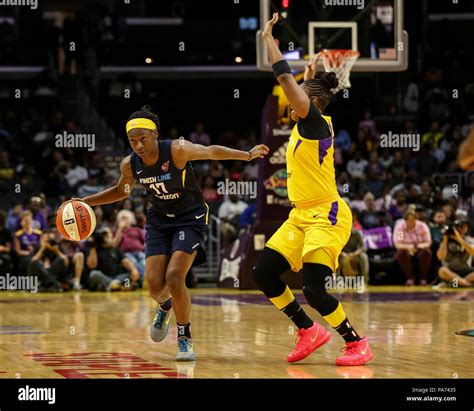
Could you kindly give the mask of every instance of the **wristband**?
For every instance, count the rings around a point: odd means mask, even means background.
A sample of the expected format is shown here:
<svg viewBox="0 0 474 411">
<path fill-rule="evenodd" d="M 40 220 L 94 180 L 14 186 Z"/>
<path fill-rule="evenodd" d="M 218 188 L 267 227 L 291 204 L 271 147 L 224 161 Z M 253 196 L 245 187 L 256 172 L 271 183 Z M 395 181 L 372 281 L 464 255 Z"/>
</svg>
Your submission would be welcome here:
<svg viewBox="0 0 474 411">
<path fill-rule="evenodd" d="M 291 74 L 291 70 L 290 66 L 286 60 L 280 60 L 272 65 L 272 69 L 275 76 L 276 77 L 286 73 Z"/>
<path fill-rule="evenodd" d="M 252 159 L 251 149 L 250 151 L 249 149 L 248 154 L 249 152 L 249 157 L 248 161 L 251 161 Z"/>
</svg>

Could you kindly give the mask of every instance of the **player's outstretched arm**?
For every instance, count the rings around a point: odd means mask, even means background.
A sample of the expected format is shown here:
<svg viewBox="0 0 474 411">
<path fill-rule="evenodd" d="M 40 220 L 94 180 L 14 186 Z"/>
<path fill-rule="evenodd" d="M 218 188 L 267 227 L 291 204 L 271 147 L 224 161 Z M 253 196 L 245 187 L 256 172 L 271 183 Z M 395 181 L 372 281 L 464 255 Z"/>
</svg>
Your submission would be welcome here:
<svg viewBox="0 0 474 411">
<path fill-rule="evenodd" d="M 172 149 L 173 161 L 178 168 L 183 168 L 188 161 L 201 160 L 233 160 L 250 161 L 256 158 L 262 158 L 269 153 L 269 148 L 265 145 L 261 144 L 254 147 L 248 151 L 242 151 L 218 145 L 205 146 L 198 144 L 194 144 L 183 139 L 173 141 Z"/>
<path fill-rule="evenodd" d="M 278 22 L 278 13 L 274 13 L 272 19 L 266 23 L 264 30 L 262 32 L 262 36 L 267 46 L 269 57 L 271 63 L 278 82 L 280 83 L 291 106 L 299 117 L 304 118 L 307 116 L 310 108 L 310 101 L 307 95 L 298 85 L 292 74 L 288 64 L 284 59 L 273 37 L 272 32 L 273 26 Z"/>
<path fill-rule="evenodd" d="M 132 191 L 135 183 L 131 168 L 130 160 L 130 156 L 126 156 L 122 161 L 120 166 L 121 174 L 119 179 L 116 185 L 96 194 L 80 199 L 79 200 L 86 202 L 89 206 L 94 206 L 113 203 L 124 199 L 128 197 Z"/>
</svg>

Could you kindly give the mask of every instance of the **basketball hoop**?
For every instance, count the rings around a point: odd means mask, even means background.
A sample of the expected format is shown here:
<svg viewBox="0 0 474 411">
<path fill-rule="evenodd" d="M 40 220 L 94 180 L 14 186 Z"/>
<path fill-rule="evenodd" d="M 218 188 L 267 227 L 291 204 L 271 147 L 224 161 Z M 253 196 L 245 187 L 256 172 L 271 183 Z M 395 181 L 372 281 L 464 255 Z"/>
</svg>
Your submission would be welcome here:
<svg viewBox="0 0 474 411">
<path fill-rule="evenodd" d="M 343 89 L 351 88 L 351 84 L 349 79 L 351 70 L 360 53 L 357 51 L 345 49 L 334 49 L 332 50 L 325 50 L 320 53 L 325 70 L 328 72 L 332 71 L 336 73 L 339 83 L 338 88 L 331 90 L 334 94 Z"/>
</svg>

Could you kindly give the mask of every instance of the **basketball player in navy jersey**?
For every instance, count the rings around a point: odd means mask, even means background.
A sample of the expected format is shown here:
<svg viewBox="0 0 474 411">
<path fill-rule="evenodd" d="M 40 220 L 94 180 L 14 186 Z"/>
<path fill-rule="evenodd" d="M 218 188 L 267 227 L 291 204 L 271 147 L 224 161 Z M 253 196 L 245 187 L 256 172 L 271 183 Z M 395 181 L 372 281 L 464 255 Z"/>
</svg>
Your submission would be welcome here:
<svg viewBox="0 0 474 411">
<path fill-rule="evenodd" d="M 195 361 L 190 325 L 191 298 L 185 284 L 185 277 L 192 265 L 202 264 L 206 257 L 202 247 L 205 234 L 208 230 L 208 217 L 209 211 L 196 180 L 190 161 L 199 160 L 233 160 L 250 161 L 255 158 L 262 158 L 270 151 L 266 145 L 258 145 L 247 152 L 216 145 L 206 146 L 191 143 L 183 139 L 175 140 L 158 140 L 159 118 L 145 105 L 141 110 L 133 113 L 126 125 L 127 135 L 133 152 L 123 159 L 120 166 L 121 175 L 116 185 L 96 194 L 80 199 L 91 206 L 113 203 L 128 198 L 136 181 L 153 194 L 152 205 L 147 212 L 146 235 L 146 272 L 150 295 L 158 304 L 156 314 L 150 329 L 150 337 L 157 342 L 162 341 L 167 335 L 172 307 L 175 314 L 178 330 L 178 346 L 177 361 Z"/>
</svg>

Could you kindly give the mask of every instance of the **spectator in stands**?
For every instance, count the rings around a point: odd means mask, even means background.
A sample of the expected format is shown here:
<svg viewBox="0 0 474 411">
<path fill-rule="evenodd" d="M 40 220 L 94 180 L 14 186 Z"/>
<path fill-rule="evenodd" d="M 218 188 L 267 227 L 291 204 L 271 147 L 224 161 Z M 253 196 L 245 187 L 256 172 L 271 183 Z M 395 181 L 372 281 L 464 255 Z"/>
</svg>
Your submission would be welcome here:
<svg viewBox="0 0 474 411">
<path fill-rule="evenodd" d="M 127 258 L 121 250 L 113 246 L 113 237 L 112 232 L 109 228 L 105 228 L 99 231 L 95 231 L 88 241 L 89 251 L 86 261 L 87 267 L 91 270 L 89 276 L 89 287 L 91 291 L 116 291 L 124 289 L 132 290 L 136 289 L 139 276 L 138 270 L 132 262 Z"/>
<path fill-rule="evenodd" d="M 405 192 L 402 190 L 395 192 L 395 197 L 394 202 L 390 207 L 388 210 L 388 214 L 389 214 L 393 222 L 395 222 L 400 219 L 404 216 L 408 208 L 408 203 L 407 205 L 406 199 Z"/>
<path fill-rule="evenodd" d="M 203 123 L 202 122 L 198 122 L 195 129 L 190 135 L 189 140 L 193 143 L 208 146 L 211 144 L 211 140 L 208 133 L 205 132 Z"/>
<path fill-rule="evenodd" d="M 259 164 L 260 163 L 256 162 L 251 161 L 253 162 L 248 162 L 245 166 L 243 172 L 243 176 L 244 180 L 249 181 L 253 181 L 258 179 L 258 174 Z"/>
<path fill-rule="evenodd" d="M 47 212 L 44 205 L 41 197 L 37 196 L 32 196 L 27 207 L 27 209 L 32 213 L 33 223 L 33 228 L 43 231 L 47 230 L 48 226 L 47 221 Z"/>
<path fill-rule="evenodd" d="M 383 149 L 382 155 L 379 160 L 380 163 L 383 167 L 385 171 L 391 170 L 390 169 L 391 167 L 394 159 L 389 149 L 385 149 L 384 151 Z"/>
<path fill-rule="evenodd" d="M 10 256 L 11 249 L 12 237 L 11 232 L 5 227 L 7 214 L 6 214 L 5 210 L 0 210 L 0 276 L 3 276 L 8 273 L 12 273 L 12 260 Z"/>
<path fill-rule="evenodd" d="M 395 257 L 406 277 L 406 285 L 414 285 L 416 277 L 419 279 L 419 285 L 427 285 L 427 276 L 430 266 L 432 258 L 432 254 L 430 249 L 432 242 L 429 228 L 426 223 L 417 220 L 416 215 L 414 210 L 410 209 L 405 213 L 404 219 L 399 221 L 395 226 L 393 234 L 394 245 L 397 251 Z M 418 264 L 418 270 L 415 270 L 415 260 Z"/>
<path fill-rule="evenodd" d="M 221 232 L 223 236 L 223 242 L 224 248 L 228 246 L 235 238 L 237 234 L 241 215 L 247 207 L 247 205 L 244 201 L 240 200 L 237 195 L 229 195 L 227 199 L 223 202 L 219 208 L 218 212 L 218 216 L 221 220 Z"/>
<path fill-rule="evenodd" d="M 68 286 L 72 275 L 72 288 L 75 290 L 80 290 L 82 287 L 82 283 L 84 271 L 85 257 L 84 253 L 81 248 L 81 244 L 77 242 L 68 241 L 63 238 L 58 229 L 55 226 L 49 230 L 54 234 L 54 238 L 58 243 L 60 248 L 68 258 L 69 263 Z"/>
<path fill-rule="evenodd" d="M 10 164 L 10 156 L 8 152 L 3 150 L 1 151 L 0 152 L 0 183 L 4 182 L 8 182 L 13 180 L 15 176 L 15 171 L 14 167 Z"/>
<path fill-rule="evenodd" d="M 248 205 L 240 216 L 239 227 L 240 230 L 244 230 L 252 226 L 254 223 L 256 219 L 256 203 L 254 202 Z"/>
<path fill-rule="evenodd" d="M 74 155 L 71 160 L 69 169 L 65 177 L 70 187 L 75 188 L 81 183 L 84 183 L 88 178 L 88 174 L 87 169 L 80 164 Z"/>
<path fill-rule="evenodd" d="M 363 115 L 363 120 L 359 122 L 359 126 L 358 124 L 359 129 L 364 128 L 367 130 L 368 135 L 372 140 L 377 138 L 378 136 L 378 132 L 377 130 L 375 121 L 372 119 L 372 115 L 370 111 L 366 110 Z"/>
<path fill-rule="evenodd" d="M 342 251 L 339 259 L 342 275 L 347 276 L 352 276 L 357 275 L 363 277 L 366 284 L 369 282 L 369 262 L 367 253 L 366 253 L 363 236 L 361 232 L 353 227 L 351 232 L 351 236 Z"/>
<path fill-rule="evenodd" d="M 117 227 L 113 241 L 113 246 L 118 248 L 124 252 L 125 257 L 129 259 L 134 264 L 138 271 L 139 275 L 139 282 L 143 283 L 145 271 L 145 235 L 144 230 L 136 226 L 136 219 L 134 213 L 131 211 L 123 208 L 117 215 L 116 223 Z"/>
<path fill-rule="evenodd" d="M 469 224 L 468 220 L 464 218 L 459 218 L 453 224 L 452 231 L 443 231 L 443 239 L 439 247 L 437 254 L 438 258 L 442 262 L 442 266 L 438 272 L 439 277 L 444 281 L 455 287 L 459 286 L 464 287 L 469 287 L 474 285 L 474 269 L 469 262 L 474 254 L 474 242 L 472 238 L 468 236 L 469 228 Z"/>
<path fill-rule="evenodd" d="M 387 168 L 388 174 L 388 179 L 390 180 L 390 184 L 393 186 L 401 183 L 406 173 L 406 165 L 403 159 L 402 152 L 398 150 L 394 154 L 392 164 Z"/>
<path fill-rule="evenodd" d="M 429 131 L 422 135 L 421 140 L 421 144 L 424 145 L 430 143 L 431 143 L 432 147 L 438 147 L 439 142 L 441 141 L 444 136 L 444 133 L 440 130 L 440 126 L 438 121 L 433 121 L 430 126 L 430 127 Z"/>
<path fill-rule="evenodd" d="M 339 174 L 339 177 L 337 181 L 337 186 L 339 194 L 343 197 L 344 197 L 348 196 L 351 190 L 351 185 L 349 176 L 347 172 L 345 171 L 344 171 Z"/>
<path fill-rule="evenodd" d="M 423 205 L 419 204 L 416 204 L 414 208 L 415 213 L 417 221 L 418 220 L 424 222 L 427 224 L 429 224 L 429 219 L 428 214 L 426 209 Z"/>
<path fill-rule="evenodd" d="M 353 179 L 357 178 L 363 180 L 365 179 L 365 170 L 369 162 L 362 157 L 361 152 L 357 150 L 353 155 L 352 159 L 348 161 L 347 166 L 347 171 Z"/>
<path fill-rule="evenodd" d="M 442 90 L 438 88 L 434 88 L 427 93 L 426 98 L 427 105 L 428 119 L 431 121 L 439 120 L 443 121 L 448 118 L 450 112 L 449 107 L 446 101 L 446 93 Z"/>
<path fill-rule="evenodd" d="M 104 186 L 99 185 L 99 176 L 97 172 L 92 172 L 92 170 L 89 170 L 89 175 L 87 180 L 84 184 L 80 185 L 77 191 L 78 197 L 82 198 L 91 195 L 95 194 L 104 190 Z"/>
<path fill-rule="evenodd" d="M 68 280 L 67 276 L 69 272 L 69 260 L 55 239 L 53 233 L 49 232 L 44 232 L 41 236 L 38 250 L 32 257 L 28 267 L 28 275 L 38 277 L 42 288 L 46 291 L 61 291 L 68 288 L 66 284 Z"/>
<path fill-rule="evenodd" d="M 202 189 L 204 200 L 208 205 L 212 205 L 211 204 L 219 201 L 221 196 L 220 195 L 217 191 L 213 177 L 209 175 L 207 175 L 204 180 L 204 183 Z"/>
<path fill-rule="evenodd" d="M 352 140 L 348 132 L 343 128 L 341 128 L 336 134 L 334 140 L 336 148 L 337 147 L 341 149 L 343 153 L 347 153 L 349 151 L 352 144 Z"/>
<path fill-rule="evenodd" d="M 229 176 L 231 180 L 236 181 L 242 181 L 243 179 L 243 169 L 244 171 L 243 163 L 240 161 L 235 161 L 230 171 Z"/>
<path fill-rule="evenodd" d="M 422 181 L 420 188 L 421 188 L 421 192 L 419 196 L 418 202 L 421 206 L 422 204 L 428 212 L 431 212 L 434 206 L 434 194 L 433 187 L 430 180 L 427 178 Z"/>
<path fill-rule="evenodd" d="M 385 213 L 380 211 L 381 210 L 376 210 L 375 205 L 375 197 L 371 192 L 367 192 L 364 197 L 365 208 L 360 214 L 360 221 L 364 229 L 379 227 L 385 225 Z"/>
<path fill-rule="evenodd" d="M 208 172 L 210 176 L 212 176 L 216 184 L 220 183 L 218 182 L 223 182 L 228 176 L 228 171 L 223 167 L 222 163 L 216 160 L 213 160 L 209 162 L 209 170 Z"/>
<path fill-rule="evenodd" d="M 7 216 L 6 227 L 9 231 L 13 233 L 17 231 L 20 227 L 20 222 L 22 213 L 25 211 L 23 207 L 23 203 L 19 200 L 14 202 L 12 207 L 8 212 Z"/>
<path fill-rule="evenodd" d="M 431 143 L 424 143 L 421 147 L 420 151 L 415 159 L 416 168 L 415 169 L 417 175 L 418 181 L 424 177 L 431 177 L 434 173 L 438 171 L 438 167 L 439 165 L 438 160 L 433 154 L 433 148 Z"/>
<path fill-rule="evenodd" d="M 17 261 L 17 267 L 21 275 L 24 275 L 27 271 L 30 260 L 39 244 L 42 231 L 34 228 L 33 223 L 33 217 L 31 211 L 25 211 L 21 214 L 20 225 L 20 229 L 14 233 L 14 245 Z"/>
<path fill-rule="evenodd" d="M 408 203 L 412 203 L 416 202 L 421 191 L 420 186 L 415 184 L 413 176 L 411 174 L 407 174 L 403 179 L 403 183 L 395 185 L 390 191 L 390 195 L 393 197 L 395 193 L 403 189 Z"/>
<path fill-rule="evenodd" d="M 446 222 L 449 223 L 453 222 L 455 218 L 455 208 L 452 204 L 446 203 L 445 203 L 442 208 L 444 215 L 445 213 L 446 218 Z"/>
<path fill-rule="evenodd" d="M 102 207 L 100 206 L 95 206 L 93 210 L 96 217 L 96 230 L 99 230 L 105 227 L 110 227 L 110 226 L 104 219 L 104 212 Z"/>
<path fill-rule="evenodd" d="M 412 113 L 416 113 L 418 112 L 419 102 L 419 89 L 418 85 L 415 81 L 408 83 L 407 91 L 404 98 L 403 105 L 404 108 L 407 112 Z"/>
<path fill-rule="evenodd" d="M 442 264 L 438 257 L 438 250 L 442 240 L 442 233 L 447 221 L 445 215 L 441 209 L 437 209 L 433 214 L 429 225 L 432 242 L 431 250 L 432 252 L 434 263 L 434 268 L 437 269 Z"/>
<path fill-rule="evenodd" d="M 364 189 L 372 193 L 375 197 L 380 198 L 382 194 L 382 191 L 385 185 L 383 178 L 383 174 L 378 173 L 374 168 L 369 168 L 371 169 L 367 169 L 366 175 L 367 177 L 363 184 Z"/>
</svg>

